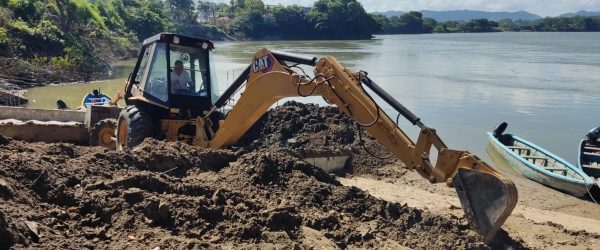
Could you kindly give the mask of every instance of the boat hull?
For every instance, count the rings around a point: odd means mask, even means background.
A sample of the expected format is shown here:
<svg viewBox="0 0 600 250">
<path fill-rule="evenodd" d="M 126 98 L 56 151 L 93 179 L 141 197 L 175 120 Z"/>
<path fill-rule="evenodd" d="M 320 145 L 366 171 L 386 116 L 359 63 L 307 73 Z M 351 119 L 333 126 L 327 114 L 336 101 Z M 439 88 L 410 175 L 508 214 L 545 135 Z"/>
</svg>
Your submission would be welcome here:
<svg viewBox="0 0 600 250">
<path fill-rule="evenodd" d="M 108 95 L 102 94 L 94 95 L 90 93 L 87 94 L 87 95 L 83 97 L 81 107 L 85 109 L 87 109 L 92 105 L 109 105 L 111 99 Z"/>
<path fill-rule="evenodd" d="M 527 161 L 513 152 L 497 140 L 493 135 L 489 134 L 489 143 L 490 151 L 496 154 L 497 157 L 491 157 L 504 162 L 496 164 L 504 164 L 509 166 L 516 171 L 527 178 L 542 184 L 564 192 L 577 197 L 582 197 L 589 193 L 589 189 L 593 186 L 593 182 L 589 181 L 584 181 L 572 180 L 555 176 L 547 171 L 541 170 L 533 166 Z"/>
</svg>

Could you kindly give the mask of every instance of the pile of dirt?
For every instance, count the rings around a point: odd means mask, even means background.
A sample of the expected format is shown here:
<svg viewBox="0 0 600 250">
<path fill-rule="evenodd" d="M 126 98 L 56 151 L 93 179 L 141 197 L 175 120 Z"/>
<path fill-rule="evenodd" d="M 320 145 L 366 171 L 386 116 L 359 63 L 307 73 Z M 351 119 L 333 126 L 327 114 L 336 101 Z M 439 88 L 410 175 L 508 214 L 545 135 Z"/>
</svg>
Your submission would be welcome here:
<svg viewBox="0 0 600 250">
<path fill-rule="evenodd" d="M 133 248 L 154 249 L 207 248 L 219 246 L 251 247 L 305 247 L 344 248 L 348 247 L 395 248 L 402 246 L 413 248 L 471 248 L 486 247 L 461 217 L 435 215 L 401 204 L 388 202 L 375 198 L 356 188 L 343 186 L 331 175 L 302 161 L 283 150 L 261 149 L 248 153 L 229 150 L 200 149 L 180 143 L 167 143 L 149 139 L 132 151 L 116 152 L 97 147 L 82 147 L 64 144 L 25 143 L 0 137 L 0 247 L 53 248 L 70 248 L 74 246 L 90 248 Z"/>
<path fill-rule="evenodd" d="M 242 147 L 247 152 L 259 149 L 290 149 L 294 151 L 321 151 L 326 150 L 348 152 L 352 157 L 346 171 L 351 174 L 378 176 L 387 176 L 392 175 L 399 178 L 405 170 L 393 171 L 383 170 L 379 167 L 392 164 L 397 165 L 401 164 L 398 159 L 363 130 L 359 128 L 354 120 L 335 107 L 321 107 L 315 104 L 306 104 L 290 101 L 279 107 L 269 110 L 239 141 L 236 146 Z"/>
</svg>

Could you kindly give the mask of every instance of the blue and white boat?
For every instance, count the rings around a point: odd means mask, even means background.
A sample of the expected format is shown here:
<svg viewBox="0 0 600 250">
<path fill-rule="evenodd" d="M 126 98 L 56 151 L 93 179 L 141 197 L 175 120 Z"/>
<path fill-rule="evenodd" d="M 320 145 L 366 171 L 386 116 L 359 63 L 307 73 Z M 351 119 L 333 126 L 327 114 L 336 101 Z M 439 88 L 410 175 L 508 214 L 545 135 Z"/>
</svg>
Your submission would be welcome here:
<svg viewBox="0 0 600 250">
<path fill-rule="evenodd" d="M 89 108 L 90 105 L 98 105 L 105 106 L 110 104 L 111 98 L 105 94 L 101 93 L 99 89 L 98 90 L 94 89 L 93 91 L 87 94 L 83 97 L 81 106 L 84 110 Z"/>
<path fill-rule="evenodd" d="M 505 162 L 503 163 L 509 166 L 527 178 L 577 197 L 582 197 L 590 193 L 590 191 L 595 184 L 594 179 L 588 176 L 581 168 L 577 167 L 563 159 L 535 144 L 517 136 L 510 134 L 502 134 L 507 127 L 506 123 L 502 123 L 494 132 L 488 132 L 491 151 L 500 157 L 494 157 Z"/>
</svg>

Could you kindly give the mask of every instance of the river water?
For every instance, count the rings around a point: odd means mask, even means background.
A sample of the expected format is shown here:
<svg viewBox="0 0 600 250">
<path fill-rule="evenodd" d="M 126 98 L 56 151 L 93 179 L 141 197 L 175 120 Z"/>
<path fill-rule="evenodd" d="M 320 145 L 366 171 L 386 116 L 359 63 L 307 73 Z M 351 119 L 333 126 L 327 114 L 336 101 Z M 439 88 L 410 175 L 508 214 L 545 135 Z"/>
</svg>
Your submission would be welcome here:
<svg viewBox="0 0 600 250">
<path fill-rule="evenodd" d="M 588 130 L 600 125 L 600 33 L 487 33 L 483 34 L 442 34 L 377 36 L 374 40 L 360 41 L 283 41 L 217 42 L 215 46 L 218 90 L 222 92 L 250 61 L 252 54 L 262 47 L 315 56 L 333 55 L 344 65 L 354 71 L 366 70 L 371 78 L 421 118 L 426 125 L 437 129 L 438 133 L 451 148 L 467 149 L 488 160 L 485 150 L 487 140 L 485 132 L 491 130 L 502 121 L 508 122 L 510 132 L 525 138 L 575 163 L 578 143 Z M 118 64 L 113 70 L 114 80 L 103 83 L 54 87 L 44 87 L 30 90 L 28 97 L 33 101 L 32 106 L 53 108 L 58 97 L 68 100 L 67 104 L 76 108 L 82 95 L 99 86 L 105 93 L 112 94 L 125 79 L 131 70 L 132 62 Z M 417 130 L 406 122 L 400 124 L 412 135 L 416 135 Z M 318 98 L 311 98 L 307 101 L 323 104 Z M 385 110 L 395 118 L 395 113 L 385 106 Z"/>
</svg>

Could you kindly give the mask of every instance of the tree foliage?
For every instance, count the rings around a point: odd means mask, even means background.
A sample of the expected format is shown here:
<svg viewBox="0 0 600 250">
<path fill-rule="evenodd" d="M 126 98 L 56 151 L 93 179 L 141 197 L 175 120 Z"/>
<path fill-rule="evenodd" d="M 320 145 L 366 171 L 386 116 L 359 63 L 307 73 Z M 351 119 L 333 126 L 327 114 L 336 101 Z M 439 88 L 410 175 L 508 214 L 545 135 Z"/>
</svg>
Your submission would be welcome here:
<svg viewBox="0 0 600 250">
<path fill-rule="evenodd" d="M 222 28 L 232 35 L 242 39 L 359 39 L 370 38 L 373 33 L 380 29 L 379 23 L 374 20 L 372 16 L 368 14 L 357 0 L 317 0 L 311 8 L 294 5 L 285 6 L 279 5 L 267 6 L 260 0 L 230 0 L 229 5 L 223 4 L 216 4 L 212 6 L 205 1 L 200 1 L 198 5 L 204 21 Z"/>
<path fill-rule="evenodd" d="M 568 17 L 544 18 L 539 20 L 537 20 L 528 26 L 534 30 L 532 31 L 554 32 L 558 31 L 575 32 L 583 32 L 600 31 L 600 16 L 591 17 L 580 16 Z"/>
<path fill-rule="evenodd" d="M 416 11 L 412 11 L 399 16 L 393 16 L 389 18 L 381 15 L 377 19 L 381 24 L 382 29 L 382 33 L 387 34 L 413 34 L 428 33 L 432 32 L 433 28 L 436 23 L 434 19 L 428 18 L 423 18 L 422 13 Z"/>
<path fill-rule="evenodd" d="M 197 17 L 196 7 L 193 0 L 97 0 L 93 1 L 81 0 L 0 0 L 0 57 L 17 57 L 30 62 L 37 67 L 50 67 L 52 71 L 60 71 L 73 76 L 71 79 L 86 80 L 104 75 L 110 70 L 109 62 L 132 56 L 131 50 L 137 48 L 139 41 L 160 32 L 179 31 L 192 35 L 215 37 L 223 36 L 223 32 L 212 26 L 203 26 L 196 21 Z"/>
<path fill-rule="evenodd" d="M 600 17 L 585 17 L 583 16 L 569 17 L 545 18 L 537 20 L 515 20 L 505 19 L 497 22 L 484 19 L 475 19 L 467 22 L 461 21 L 457 21 L 437 22 L 430 18 L 422 17 L 421 13 L 412 11 L 399 16 L 394 16 L 389 18 L 382 15 L 373 15 L 374 20 L 382 25 L 382 34 L 402 34 L 435 33 L 480 32 L 519 31 L 559 32 L 575 32 L 600 31 Z"/>
<path fill-rule="evenodd" d="M 368 15 L 360 3 L 355 0 L 317 0 L 314 5 L 307 15 L 308 19 L 313 23 L 314 30 L 323 38 L 354 38 L 359 39 L 370 38 L 373 33 L 379 29 L 378 25 L 372 17 Z"/>
</svg>

